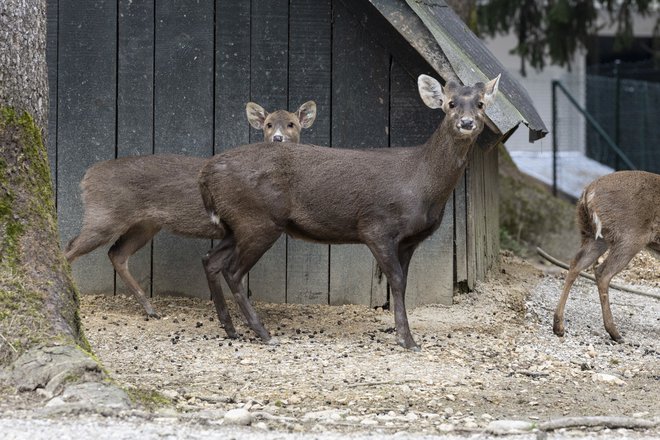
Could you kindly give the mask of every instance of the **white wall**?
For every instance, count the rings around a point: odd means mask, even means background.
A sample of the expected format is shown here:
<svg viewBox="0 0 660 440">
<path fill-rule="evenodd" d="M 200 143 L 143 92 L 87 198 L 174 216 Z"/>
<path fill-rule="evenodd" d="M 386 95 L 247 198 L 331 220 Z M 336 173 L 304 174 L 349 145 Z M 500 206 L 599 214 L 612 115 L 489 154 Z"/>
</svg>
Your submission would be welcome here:
<svg viewBox="0 0 660 440">
<path fill-rule="evenodd" d="M 507 69 L 511 75 L 519 81 L 528 92 L 539 114 L 550 132 L 552 127 L 551 80 L 556 79 L 561 81 L 583 108 L 585 104 L 585 56 L 580 54 L 575 57 L 572 63 L 570 72 L 565 68 L 553 65 L 548 65 L 539 73 L 527 64 L 527 76 L 523 77 L 520 73 L 520 57 L 510 54 L 510 50 L 516 45 L 516 38 L 511 35 L 485 40 L 486 45 Z M 561 150 L 572 150 L 585 151 L 585 140 L 584 119 L 570 107 L 564 98 L 558 100 L 558 119 L 559 123 L 558 136 L 558 143 Z M 514 135 L 506 142 L 506 146 L 509 151 L 552 151 L 552 137 L 551 132 L 544 138 L 533 143 L 528 142 L 528 129 L 521 125 Z"/>
</svg>

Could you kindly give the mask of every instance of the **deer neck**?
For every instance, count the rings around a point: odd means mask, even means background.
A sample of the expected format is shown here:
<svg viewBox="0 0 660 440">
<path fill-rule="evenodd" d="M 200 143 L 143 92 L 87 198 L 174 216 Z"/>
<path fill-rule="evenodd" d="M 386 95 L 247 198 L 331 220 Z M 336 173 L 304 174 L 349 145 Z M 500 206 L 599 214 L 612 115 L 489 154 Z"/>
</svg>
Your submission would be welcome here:
<svg viewBox="0 0 660 440">
<path fill-rule="evenodd" d="M 446 117 L 422 148 L 423 152 L 423 159 L 434 185 L 447 186 L 453 187 L 455 183 L 462 174 L 467 163 L 470 150 L 477 137 L 460 137 L 456 136 L 450 121 Z"/>
</svg>

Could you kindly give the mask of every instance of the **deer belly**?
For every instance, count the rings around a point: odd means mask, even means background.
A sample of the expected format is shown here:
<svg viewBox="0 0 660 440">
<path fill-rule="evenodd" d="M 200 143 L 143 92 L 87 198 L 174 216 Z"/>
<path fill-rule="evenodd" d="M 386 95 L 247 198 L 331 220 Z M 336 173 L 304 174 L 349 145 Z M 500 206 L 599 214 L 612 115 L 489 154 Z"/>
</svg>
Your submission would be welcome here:
<svg viewBox="0 0 660 440">
<path fill-rule="evenodd" d="M 308 220 L 304 222 L 290 220 L 286 225 L 285 230 L 288 235 L 294 238 L 312 242 L 328 244 L 337 244 L 358 243 L 360 242 L 358 233 L 354 225 L 349 225 L 329 224 L 328 222 L 310 221 Z"/>
</svg>

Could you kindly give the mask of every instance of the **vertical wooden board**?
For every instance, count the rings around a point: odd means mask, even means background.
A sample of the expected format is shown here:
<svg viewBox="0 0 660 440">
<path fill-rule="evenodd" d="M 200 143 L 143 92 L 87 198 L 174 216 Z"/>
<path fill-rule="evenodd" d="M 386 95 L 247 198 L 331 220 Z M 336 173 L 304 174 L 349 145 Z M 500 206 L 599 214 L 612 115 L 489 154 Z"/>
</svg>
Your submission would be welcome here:
<svg viewBox="0 0 660 440">
<path fill-rule="evenodd" d="M 444 116 L 441 110 L 428 108 L 423 102 L 418 92 L 417 81 L 394 59 L 391 66 L 390 119 L 390 146 L 395 147 L 415 146 L 426 142 L 433 133 L 439 126 Z"/>
<path fill-rule="evenodd" d="M 117 115 L 117 157 L 153 154 L 154 56 L 154 6 L 152 2 L 141 2 L 126 0 L 119 0 L 118 37 Z"/>
<path fill-rule="evenodd" d="M 55 196 L 57 197 L 57 121 L 58 95 L 58 83 L 57 79 L 58 65 L 58 18 L 59 0 L 47 0 L 47 52 L 46 56 L 48 71 L 49 97 L 48 127 L 47 140 L 47 150 L 51 173 L 51 177 Z"/>
<path fill-rule="evenodd" d="M 213 134 L 213 64 L 214 6 L 212 2 L 156 2 L 155 7 L 155 76 L 154 105 L 154 149 L 156 153 L 179 153 L 207 157 L 212 154 Z M 208 288 L 200 259 L 210 247 L 210 240 L 176 237 L 163 232 L 155 238 L 153 248 L 153 293 L 174 293 L 192 296 L 209 297 Z"/>
<path fill-rule="evenodd" d="M 57 135 L 58 158 L 57 163 L 58 186 L 57 197 L 58 217 L 63 245 L 79 233 L 82 223 L 83 209 L 79 184 L 87 168 L 95 162 L 115 158 L 116 54 L 116 2 L 111 0 L 103 2 L 80 2 L 69 0 L 59 0 L 59 41 Z M 106 253 L 106 245 L 77 260 L 72 267 L 74 276 L 81 293 L 112 293 L 114 289 L 114 274 Z"/>
<path fill-rule="evenodd" d="M 475 257 L 476 279 L 481 281 L 484 277 L 486 264 L 485 257 L 486 250 L 485 248 L 486 234 L 484 216 L 485 207 L 484 192 L 484 183 L 483 174 L 484 176 L 483 150 L 476 146 L 473 150 L 473 191 L 472 196 L 475 215 Z"/>
<path fill-rule="evenodd" d="M 287 0 L 272 0 L 266 1 L 252 0 L 251 23 L 251 100 L 260 104 L 268 111 L 286 108 L 288 103 L 288 35 L 289 5 Z M 286 302 L 286 254 L 287 248 L 286 237 L 282 236 L 260 260 L 249 273 L 249 288 L 256 299 L 271 302 Z M 250 130 L 250 141 L 261 141 L 263 137 L 262 131 Z"/>
<path fill-rule="evenodd" d="M 446 204 L 443 221 L 440 227 L 433 236 L 422 242 L 413 257 L 409 271 L 406 293 L 406 304 L 410 307 L 423 304 L 434 303 L 451 304 L 453 292 L 454 269 L 453 244 L 453 197 Z M 429 109 L 420 98 L 416 81 L 394 60 L 391 70 L 390 142 L 392 147 L 418 145 L 426 142 L 442 121 L 443 115 L 441 111 Z"/>
<path fill-rule="evenodd" d="M 466 201 L 466 243 L 467 279 L 468 289 L 474 289 L 477 277 L 476 274 L 477 270 L 476 265 L 476 218 L 474 197 L 475 173 L 474 166 L 475 155 L 474 151 L 469 154 L 469 159 L 465 174 L 466 188 L 465 187 Z"/>
<path fill-rule="evenodd" d="M 216 32 L 215 123 L 215 153 L 219 153 L 227 149 L 240 145 L 249 143 L 249 127 L 246 117 L 245 106 L 250 99 L 250 13 L 251 9 L 249 1 L 218 0 L 216 4 Z"/>
<path fill-rule="evenodd" d="M 455 284 L 467 282 L 468 278 L 467 245 L 467 223 L 466 200 L 466 173 L 461 177 L 457 186 L 454 191 L 454 238 Z"/>
<path fill-rule="evenodd" d="M 302 142 L 318 145 L 328 145 L 330 141 L 331 63 L 331 0 L 322 0 L 311 2 L 304 0 L 291 0 L 290 4 L 291 14 L 289 18 L 289 81 L 288 90 L 289 111 L 295 111 L 302 103 L 313 99 L 317 105 L 317 117 L 313 126 L 301 133 Z M 327 304 L 329 300 L 329 246 L 294 240 L 289 237 L 287 241 L 287 264 L 286 297 L 288 303 L 310 303 Z"/>
<path fill-rule="evenodd" d="M 433 235 L 420 244 L 412 259 L 409 269 L 406 292 L 406 305 L 410 308 L 425 304 L 440 304 L 451 305 L 453 297 L 454 261 L 453 248 L 454 224 L 454 204 L 451 197 L 446 204 L 443 218 L 439 228 Z"/>
<path fill-rule="evenodd" d="M 218 0 L 216 4 L 215 73 L 215 103 L 214 107 L 215 127 L 214 155 L 231 148 L 249 143 L 250 139 L 249 135 L 250 131 L 246 117 L 245 108 L 246 103 L 250 101 L 250 40 L 251 6 L 249 1 Z M 231 291 L 223 278 L 221 282 L 225 296 L 232 296 Z"/>
<path fill-rule="evenodd" d="M 127 0 L 119 0 L 118 9 L 118 41 L 117 90 L 117 157 L 144 155 L 153 154 L 153 116 L 154 28 L 154 7 L 152 2 L 138 2 Z M 148 295 L 152 289 L 152 277 L 151 270 L 152 258 L 151 243 L 148 243 L 129 259 L 130 272 Z M 116 276 L 116 293 L 129 294 L 129 291 L 121 279 Z"/>
<path fill-rule="evenodd" d="M 387 147 L 389 142 L 389 54 L 372 39 L 339 1 L 333 1 L 332 114 L 332 146 L 348 148 L 373 147 Z M 369 250 L 363 245 L 330 246 L 330 304 L 358 304 L 381 305 L 386 301 L 386 285 L 384 277 L 379 277 L 377 266 Z"/>
<path fill-rule="evenodd" d="M 488 269 L 499 267 L 499 184 L 498 161 L 498 149 L 496 145 L 486 153 L 485 158 L 486 169 L 485 178 L 488 206 L 486 219 L 488 230 L 488 248 L 489 260 Z"/>
</svg>

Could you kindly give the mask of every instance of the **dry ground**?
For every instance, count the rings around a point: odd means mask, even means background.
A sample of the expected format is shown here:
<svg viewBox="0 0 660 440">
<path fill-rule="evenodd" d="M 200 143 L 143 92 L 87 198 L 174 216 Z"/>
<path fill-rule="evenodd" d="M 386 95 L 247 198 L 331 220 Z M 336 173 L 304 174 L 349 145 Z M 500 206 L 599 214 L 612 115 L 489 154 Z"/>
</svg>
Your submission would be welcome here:
<svg viewBox="0 0 660 440">
<path fill-rule="evenodd" d="M 612 344 L 603 327 L 595 286 L 585 279 L 577 282 L 567 306 L 567 337 L 558 339 L 551 332 L 552 313 L 564 279 L 556 270 L 542 271 L 513 256 L 504 253 L 500 268 L 472 293 L 459 296 L 453 307 L 423 306 L 409 312 L 413 334 L 423 348 L 419 353 L 408 352 L 395 344 L 392 312 L 357 306 L 306 306 L 256 303 L 256 308 L 268 329 L 279 338 L 280 346 L 261 345 L 245 325 L 241 324 L 232 300 L 230 306 L 243 339 L 229 341 L 219 326 L 210 300 L 161 297 L 153 299 L 155 308 L 164 316 L 162 320 L 146 320 L 133 297 L 85 296 L 82 303 L 82 315 L 86 333 L 97 355 L 120 385 L 141 391 L 156 391 L 170 399 L 177 413 L 222 410 L 244 407 L 262 416 L 261 428 L 300 430 L 382 430 L 390 433 L 402 430 L 424 433 L 480 430 L 493 419 L 545 420 L 566 415 L 617 415 L 660 419 L 660 301 L 615 291 L 611 293 L 615 320 L 626 341 L 622 344 Z M 660 294 L 660 263 L 647 255 L 641 255 L 618 280 Z"/>
</svg>

